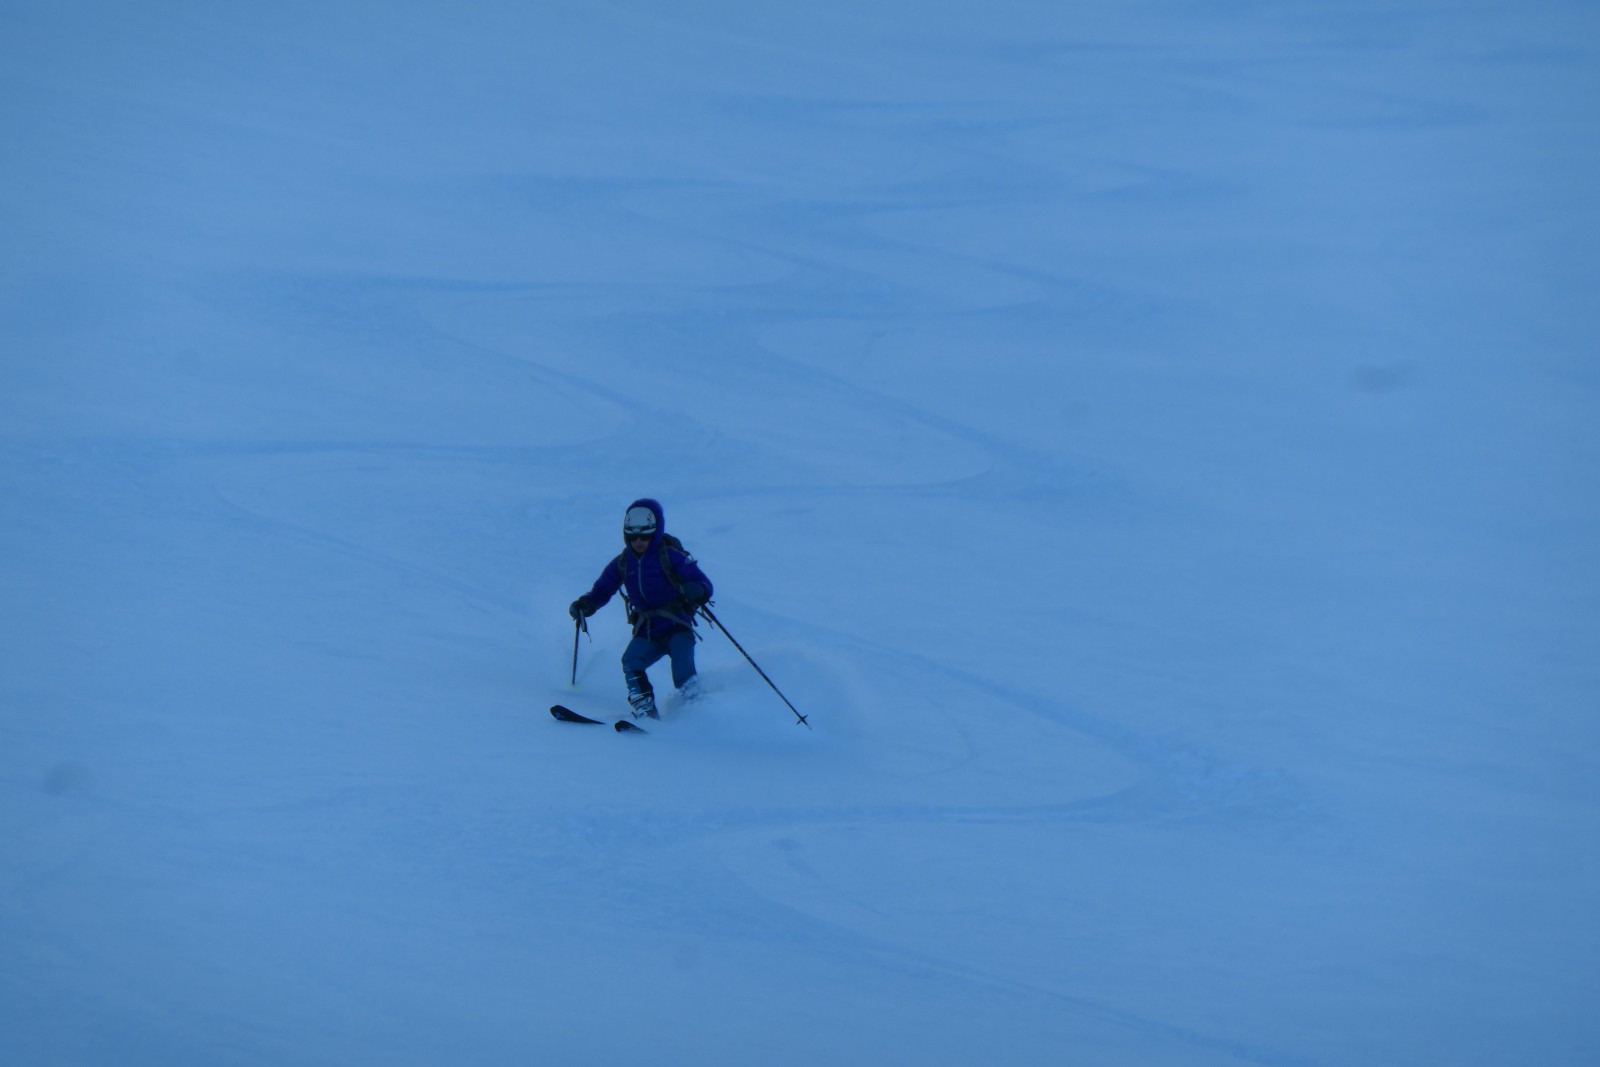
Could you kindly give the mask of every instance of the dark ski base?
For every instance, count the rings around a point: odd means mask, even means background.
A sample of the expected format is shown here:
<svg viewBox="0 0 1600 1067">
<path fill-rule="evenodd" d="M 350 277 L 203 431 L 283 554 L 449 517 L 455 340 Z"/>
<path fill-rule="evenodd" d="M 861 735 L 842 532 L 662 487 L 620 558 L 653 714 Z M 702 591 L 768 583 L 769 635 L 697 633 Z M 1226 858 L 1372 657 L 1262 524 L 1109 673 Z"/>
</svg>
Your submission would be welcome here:
<svg viewBox="0 0 1600 1067">
<path fill-rule="evenodd" d="M 550 708 L 551 715 L 558 721 L 578 724 L 605 725 L 604 721 L 585 716 L 561 705 L 555 705 Z M 634 733 L 645 734 L 649 732 L 628 720 L 618 720 L 613 725 L 614 730 L 619 733 Z"/>
</svg>

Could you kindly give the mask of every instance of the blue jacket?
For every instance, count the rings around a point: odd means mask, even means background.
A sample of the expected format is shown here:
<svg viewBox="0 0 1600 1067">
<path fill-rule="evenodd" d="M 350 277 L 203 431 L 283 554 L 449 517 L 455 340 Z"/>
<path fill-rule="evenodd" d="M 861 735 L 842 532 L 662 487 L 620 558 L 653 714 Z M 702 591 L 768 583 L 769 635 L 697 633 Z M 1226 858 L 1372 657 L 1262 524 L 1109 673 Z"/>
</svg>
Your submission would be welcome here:
<svg viewBox="0 0 1600 1067">
<path fill-rule="evenodd" d="M 623 552 L 608 563 L 585 597 L 596 611 L 621 589 L 630 606 L 635 635 L 656 639 L 693 626 L 694 609 L 684 603 L 679 587 L 685 583 L 698 583 L 704 587 L 706 600 L 712 595 L 712 584 L 691 555 L 664 544 L 665 528 L 663 507 L 653 499 L 641 498 L 628 507 L 648 507 L 656 516 L 656 531 L 642 555 L 636 555 L 626 543 Z M 679 584 L 675 585 L 662 564 L 663 551 Z"/>
</svg>

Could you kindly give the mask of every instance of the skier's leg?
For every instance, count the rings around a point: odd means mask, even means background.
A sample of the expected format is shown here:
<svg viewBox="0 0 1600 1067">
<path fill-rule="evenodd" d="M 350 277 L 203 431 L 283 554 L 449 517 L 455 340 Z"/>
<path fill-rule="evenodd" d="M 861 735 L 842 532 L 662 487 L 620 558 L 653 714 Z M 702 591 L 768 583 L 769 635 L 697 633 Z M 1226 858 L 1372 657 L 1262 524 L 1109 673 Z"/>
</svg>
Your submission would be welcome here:
<svg viewBox="0 0 1600 1067">
<path fill-rule="evenodd" d="M 690 685 L 696 677 L 695 652 L 696 641 L 693 632 L 685 630 L 673 632 L 667 639 L 667 650 L 671 660 L 672 675 L 674 686 L 681 690 Z M 691 694 L 686 690 L 686 696 Z"/>
<path fill-rule="evenodd" d="M 666 648 L 644 636 L 636 636 L 625 649 L 621 661 L 628 692 L 628 699 L 635 717 L 643 716 L 658 718 L 652 687 L 646 672 L 648 668 L 669 652 Z"/>
</svg>

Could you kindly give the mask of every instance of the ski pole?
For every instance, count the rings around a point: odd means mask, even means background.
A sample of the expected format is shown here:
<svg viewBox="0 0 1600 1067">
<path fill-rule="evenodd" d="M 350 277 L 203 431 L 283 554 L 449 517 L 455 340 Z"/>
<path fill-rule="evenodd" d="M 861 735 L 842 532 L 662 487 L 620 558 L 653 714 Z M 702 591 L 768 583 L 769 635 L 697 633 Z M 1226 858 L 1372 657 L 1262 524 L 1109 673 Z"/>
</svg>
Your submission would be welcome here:
<svg viewBox="0 0 1600 1067">
<path fill-rule="evenodd" d="M 710 610 L 708 606 L 702 605 L 700 609 L 701 613 L 720 630 L 797 717 L 797 722 L 812 730 L 806 716 L 802 715 L 726 628 Z"/>
<path fill-rule="evenodd" d="M 576 675 L 577 671 L 580 633 L 587 632 L 586 620 L 581 617 L 575 620 L 574 650 L 573 655 L 571 688 L 576 688 Z"/>
</svg>

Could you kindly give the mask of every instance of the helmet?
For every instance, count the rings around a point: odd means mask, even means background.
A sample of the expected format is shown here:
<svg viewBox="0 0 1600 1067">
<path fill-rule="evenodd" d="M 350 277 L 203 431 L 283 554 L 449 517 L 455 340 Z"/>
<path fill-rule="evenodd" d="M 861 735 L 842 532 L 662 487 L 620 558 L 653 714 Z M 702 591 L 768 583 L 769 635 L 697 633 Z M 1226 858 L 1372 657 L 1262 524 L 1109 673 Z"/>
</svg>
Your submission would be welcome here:
<svg viewBox="0 0 1600 1067">
<path fill-rule="evenodd" d="M 629 508 L 625 515 L 623 527 L 624 538 L 642 537 L 653 537 L 657 530 L 657 520 L 654 512 L 646 506 L 638 505 Z"/>
</svg>

